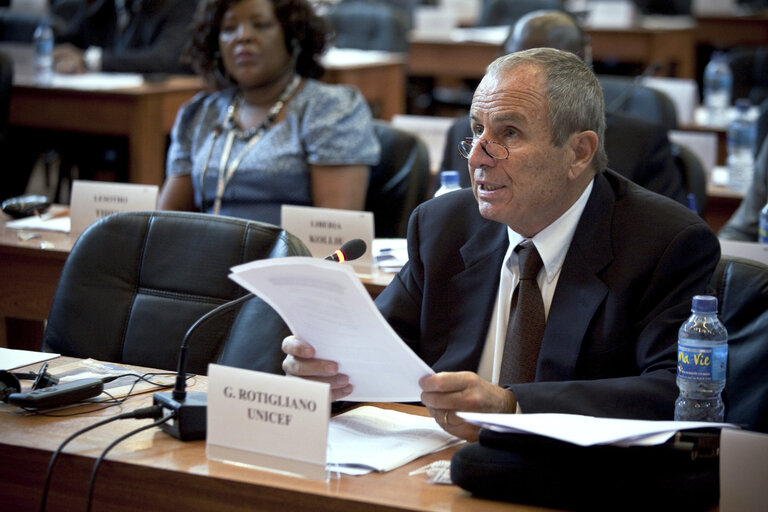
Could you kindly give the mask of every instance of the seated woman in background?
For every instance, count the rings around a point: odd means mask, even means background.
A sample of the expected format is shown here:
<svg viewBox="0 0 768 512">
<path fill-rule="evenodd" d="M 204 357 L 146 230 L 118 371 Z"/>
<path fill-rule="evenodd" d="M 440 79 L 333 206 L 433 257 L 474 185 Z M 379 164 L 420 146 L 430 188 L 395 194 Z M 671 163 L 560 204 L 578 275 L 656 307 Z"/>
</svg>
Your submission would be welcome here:
<svg viewBox="0 0 768 512">
<path fill-rule="evenodd" d="M 370 165 L 378 163 L 380 148 L 373 129 L 370 110 L 358 90 L 348 86 L 327 84 L 314 80 L 325 72 L 319 60 L 327 41 L 325 24 L 306 0 L 209 0 L 200 6 L 193 28 L 192 40 L 186 54 L 197 71 L 217 89 L 213 92 L 199 93 L 180 109 L 172 131 L 167 163 L 167 177 L 159 198 L 160 209 L 195 210 L 280 224 L 280 205 L 287 204 L 358 210 L 364 209 Z"/>
</svg>

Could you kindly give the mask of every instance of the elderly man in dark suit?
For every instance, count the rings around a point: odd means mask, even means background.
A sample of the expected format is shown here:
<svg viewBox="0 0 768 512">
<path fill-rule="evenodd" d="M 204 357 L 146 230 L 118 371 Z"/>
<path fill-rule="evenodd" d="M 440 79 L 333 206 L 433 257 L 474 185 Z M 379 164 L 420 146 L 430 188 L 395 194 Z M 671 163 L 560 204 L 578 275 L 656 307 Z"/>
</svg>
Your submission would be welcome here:
<svg viewBox="0 0 768 512">
<path fill-rule="evenodd" d="M 671 198 L 688 206 L 684 175 L 676 161 L 672 146 L 663 127 L 654 123 L 620 113 L 606 112 L 605 149 L 608 155 L 608 165 L 614 170 L 638 184 L 648 189 Z M 513 27 L 508 38 L 502 46 L 503 54 L 537 47 L 551 47 L 575 53 L 589 65 L 591 60 L 589 38 L 572 15 L 562 11 L 542 10 L 529 13 L 521 18 Z M 469 118 L 465 116 L 455 121 L 448 133 L 441 170 L 466 170 L 466 162 L 457 151 L 456 142 L 466 137 L 471 137 Z M 462 187 L 470 186 L 469 174 L 460 172 L 460 183 Z"/>
<path fill-rule="evenodd" d="M 442 428 L 465 439 L 477 439 L 478 429 L 456 416 L 457 411 L 508 413 L 557 412 L 628 418 L 672 419 L 676 395 L 676 345 L 678 328 L 689 315 L 692 296 L 707 292 L 708 282 L 719 259 L 719 244 L 713 232 L 698 216 L 675 201 L 646 190 L 605 167 L 603 96 L 595 75 L 576 55 L 546 47 L 504 55 L 492 63 L 475 93 L 470 111 L 473 140 L 462 147 L 471 171 L 472 188 L 453 192 L 423 203 L 413 212 L 408 229 L 409 262 L 375 301 L 392 328 L 438 373 L 421 379 L 422 401 Z M 354 386 L 333 361 L 316 360 L 311 345 L 290 336 L 283 341 L 285 373 L 330 383 L 333 398 L 342 400 Z M 533 314 L 518 318 L 513 289 L 522 290 L 525 270 L 517 268 L 523 252 L 538 254 L 543 265 L 525 285 L 527 291 L 535 284 L 540 293 L 527 304 L 540 301 L 538 322 Z M 507 379 L 506 366 L 532 360 L 531 374 Z M 517 355 L 508 358 L 507 335 L 513 340 L 527 332 L 526 341 L 510 342 Z M 538 349 L 531 328 L 543 321 Z M 510 320 L 509 311 L 515 311 L 517 321 Z"/>
</svg>

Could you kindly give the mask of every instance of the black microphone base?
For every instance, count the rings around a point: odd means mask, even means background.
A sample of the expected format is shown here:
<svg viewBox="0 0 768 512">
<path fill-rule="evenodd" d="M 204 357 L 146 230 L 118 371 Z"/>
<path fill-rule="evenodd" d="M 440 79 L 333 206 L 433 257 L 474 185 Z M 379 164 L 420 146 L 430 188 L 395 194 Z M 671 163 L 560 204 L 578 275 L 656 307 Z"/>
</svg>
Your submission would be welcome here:
<svg viewBox="0 0 768 512">
<path fill-rule="evenodd" d="M 174 418 L 160 425 L 161 430 L 182 441 L 201 440 L 206 438 L 207 422 L 206 412 L 207 406 L 207 392 L 187 392 L 185 398 L 181 401 L 174 399 L 173 392 L 154 392 L 153 404 L 162 408 L 164 415 L 175 414 Z"/>
</svg>

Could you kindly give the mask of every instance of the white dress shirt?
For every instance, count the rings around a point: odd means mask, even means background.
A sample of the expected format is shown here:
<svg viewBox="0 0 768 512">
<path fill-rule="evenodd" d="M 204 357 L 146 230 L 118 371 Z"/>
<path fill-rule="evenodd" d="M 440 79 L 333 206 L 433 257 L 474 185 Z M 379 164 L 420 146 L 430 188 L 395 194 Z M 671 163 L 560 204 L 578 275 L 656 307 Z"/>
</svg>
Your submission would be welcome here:
<svg viewBox="0 0 768 512">
<path fill-rule="evenodd" d="M 494 384 L 498 384 L 499 376 L 506 337 L 512 294 L 517 284 L 519 275 L 518 256 L 513 249 L 526 238 L 508 228 L 509 245 L 500 274 L 500 281 L 496 300 L 478 370 L 478 375 Z M 532 238 L 534 244 L 542 259 L 544 265 L 537 278 L 544 304 L 545 314 L 547 318 L 563 262 L 580 218 L 585 207 L 593 186 L 591 181 L 580 197 L 563 215 Z"/>
</svg>

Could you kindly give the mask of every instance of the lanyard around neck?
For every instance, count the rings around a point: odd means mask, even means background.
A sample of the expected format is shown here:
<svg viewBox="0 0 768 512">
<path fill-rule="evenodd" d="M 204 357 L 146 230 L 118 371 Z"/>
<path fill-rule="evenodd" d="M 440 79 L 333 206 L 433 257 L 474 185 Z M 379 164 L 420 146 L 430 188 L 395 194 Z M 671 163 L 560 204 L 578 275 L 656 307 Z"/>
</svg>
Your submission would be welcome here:
<svg viewBox="0 0 768 512">
<path fill-rule="evenodd" d="M 255 135 L 251 137 L 246 145 L 240 153 L 230 162 L 229 161 L 231 151 L 235 137 L 235 132 L 232 130 L 228 131 L 219 166 L 220 171 L 218 175 L 216 194 L 213 207 L 213 214 L 218 215 L 220 212 L 223 195 L 227 185 L 245 156 L 258 142 L 267 130 L 263 127 Z"/>
<path fill-rule="evenodd" d="M 235 138 L 239 132 L 234 125 L 234 104 L 229 106 L 227 118 L 222 126 L 227 132 L 225 143 L 220 161 L 216 192 L 213 207 L 213 214 L 218 215 L 221 209 L 222 198 L 229 181 L 236 171 L 245 155 L 253 148 L 272 125 L 280 112 L 297 88 L 301 81 L 301 76 L 295 75 L 278 100 L 272 107 L 265 120 L 253 135 L 249 137 L 248 142 L 241 152 L 230 162 L 230 155 Z M 201 178 L 201 206 L 205 204 L 205 177 L 208 166 L 208 158 Z M 211 145 L 210 151 L 212 151 L 219 132 L 215 132 Z"/>
</svg>

